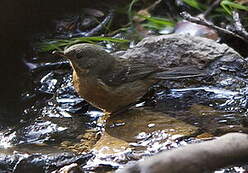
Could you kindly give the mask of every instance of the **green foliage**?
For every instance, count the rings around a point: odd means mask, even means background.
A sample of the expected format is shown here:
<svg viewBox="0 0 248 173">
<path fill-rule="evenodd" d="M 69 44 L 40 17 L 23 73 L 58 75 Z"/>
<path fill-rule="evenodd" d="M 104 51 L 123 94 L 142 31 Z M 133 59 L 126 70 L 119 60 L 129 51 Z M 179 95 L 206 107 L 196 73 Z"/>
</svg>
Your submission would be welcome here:
<svg viewBox="0 0 248 173">
<path fill-rule="evenodd" d="M 139 15 L 138 16 L 147 20 L 147 23 L 143 24 L 144 27 L 145 25 L 145 27 L 157 30 L 165 29 L 163 28 L 167 27 L 171 27 L 175 26 L 175 22 L 173 21 L 168 20 L 168 19 L 157 17 L 151 17 Z"/>
<path fill-rule="evenodd" d="M 105 41 L 119 43 L 125 43 L 130 41 L 128 40 L 115 38 L 107 37 L 78 37 L 80 38 L 63 39 L 47 40 L 37 43 L 36 42 L 36 47 L 38 48 L 40 52 L 46 52 L 54 50 L 59 50 L 61 51 L 63 47 L 70 46 L 74 44 L 81 43 L 90 43 L 94 44 L 98 42 Z"/>
<path fill-rule="evenodd" d="M 234 0 L 222 0 L 220 4 L 220 8 L 215 9 L 215 12 L 217 12 L 217 14 L 212 14 L 216 16 L 220 15 L 224 15 L 227 16 L 227 14 L 232 15 L 232 11 L 236 9 L 239 10 L 243 10 L 248 11 L 248 7 L 247 5 L 243 5 L 237 2 L 234 2 Z M 208 8 L 206 4 L 200 3 L 199 0 L 182 0 L 184 3 L 192 7 L 201 11 L 203 11 L 207 9 Z"/>
<path fill-rule="evenodd" d="M 207 6 L 203 4 L 202 4 L 196 0 L 181 0 L 188 5 L 201 11 L 208 9 L 207 8 Z"/>
<path fill-rule="evenodd" d="M 229 14 L 231 15 L 233 10 L 235 9 L 248 11 L 248 7 L 247 5 L 243 5 L 232 1 L 233 0 L 222 0 L 220 4 L 225 11 Z"/>
<path fill-rule="evenodd" d="M 175 22 L 173 21 L 171 21 L 165 18 L 156 17 L 152 16 L 148 16 L 139 14 L 135 14 L 135 12 L 133 12 L 133 7 L 135 3 L 139 2 L 139 0 L 132 0 L 130 4 L 129 5 L 128 11 L 129 21 L 131 22 L 131 26 L 133 29 L 135 28 L 133 24 L 133 16 L 141 18 L 146 20 L 146 23 L 143 23 L 142 26 L 155 30 L 159 30 L 163 29 L 167 27 L 171 27 L 175 26 Z M 148 11 L 147 13 L 149 13 Z"/>
<path fill-rule="evenodd" d="M 156 17 L 151 17 L 139 15 L 139 17 L 143 18 L 145 19 L 153 25 L 161 27 L 160 26 L 164 27 L 167 26 L 174 26 L 175 24 L 175 22 L 169 20 L 164 18 Z"/>
<path fill-rule="evenodd" d="M 124 43 L 129 42 L 129 40 L 121 39 L 106 37 L 78 37 L 80 38 L 63 39 L 47 40 L 37 43 L 36 42 L 36 47 L 42 52 L 46 52 L 54 50 L 62 50 L 62 48 L 75 44 L 84 42 L 88 43 L 92 43 L 94 44 L 98 42 L 105 41 L 119 43 Z M 145 19 L 145 22 L 142 24 L 143 26 L 151 29 L 160 31 L 161 30 L 168 27 L 174 27 L 175 25 L 175 21 L 172 21 L 165 18 L 156 17 L 152 16 L 148 16 L 136 14 L 139 17 Z M 222 0 L 220 4 L 220 7 L 215 9 L 215 13 L 212 14 L 212 16 L 220 17 L 227 13 L 231 15 L 232 11 L 232 10 L 236 9 L 248 11 L 248 6 L 237 3 L 232 0 Z M 194 8 L 203 12 L 203 11 L 207 9 L 207 5 L 199 2 L 199 0 L 182 0 L 184 3 Z M 132 0 L 128 7 L 128 14 L 130 22 L 132 22 L 133 14 L 134 16 L 133 8 L 135 4 L 136 3 L 140 1 L 138 0 Z M 124 30 L 125 32 L 128 28 L 120 28 L 118 31 Z M 227 15 L 224 16 L 228 17 Z"/>
</svg>

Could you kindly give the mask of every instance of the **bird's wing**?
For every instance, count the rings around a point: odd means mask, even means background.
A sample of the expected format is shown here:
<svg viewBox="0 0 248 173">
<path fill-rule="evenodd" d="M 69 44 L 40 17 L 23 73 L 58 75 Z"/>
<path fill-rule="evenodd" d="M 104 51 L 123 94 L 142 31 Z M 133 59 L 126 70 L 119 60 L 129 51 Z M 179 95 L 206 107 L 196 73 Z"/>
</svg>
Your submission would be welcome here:
<svg viewBox="0 0 248 173">
<path fill-rule="evenodd" d="M 156 73 L 154 73 L 148 78 L 155 79 L 165 80 L 174 79 L 178 79 L 189 78 L 198 77 L 207 76 L 208 74 L 207 72 L 198 68 L 194 66 L 184 66 L 180 67 L 164 68 L 160 68 L 160 71 Z"/>
<path fill-rule="evenodd" d="M 124 60 L 120 59 L 119 60 L 115 65 L 111 66 L 112 68 L 113 69 L 108 69 L 109 73 L 103 73 L 102 77 L 101 75 L 101 80 L 106 84 L 110 86 L 118 86 L 124 83 L 131 82 L 138 80 L 144 80 L 144 79 L 157 81 L 162 80 L 176 79 L 189 78 L 202 76 L 206 76 L 208 74 L 194 66 L 186 66 L 180 67 L 166 68 L 157 66 L 143 62 L 131 60 L 123 59 Z"/>
<path fill-rule="evenodd" d="M 148 77 L 150 75 L 154 73 L 158 72 L 159 69 L 157 67 L 150 65 L 149 65 L 146 63 L 132 61 L 130 62 L 129 60 L 125 59 L 121 60 L 117 61 L 115 65 L 113 65 L 111 69 L 107 69 L 109 70 L 109 73 L 106 73 L 101 76 L 101 78 L 104 82 L 105 83 L 111 86 L 118 86 L 124 83 L 131 82 L 138 80 L 141 80 Z"/>
</svg>

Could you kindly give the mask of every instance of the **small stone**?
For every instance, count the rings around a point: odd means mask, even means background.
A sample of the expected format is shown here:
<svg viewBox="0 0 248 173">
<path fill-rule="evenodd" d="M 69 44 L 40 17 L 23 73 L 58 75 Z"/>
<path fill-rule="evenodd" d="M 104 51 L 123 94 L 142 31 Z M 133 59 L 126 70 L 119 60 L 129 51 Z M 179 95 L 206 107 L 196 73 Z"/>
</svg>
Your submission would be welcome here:
<svg viewBox="0 0 248 173">
<path fill-rule="evenodd" d="M 83 173 L 82 169 L 81 169 L 77 163 L 73 163 L 69 165 L 67 165 L 65 166 L 58 170 L 59 171 L 53 172 L 56 173 Z"/>
<path fill-rule="evenodd" d="M 150 128 L 155 127 L 155 124 L 153 123 L 146 125 Z"/>
</svg>

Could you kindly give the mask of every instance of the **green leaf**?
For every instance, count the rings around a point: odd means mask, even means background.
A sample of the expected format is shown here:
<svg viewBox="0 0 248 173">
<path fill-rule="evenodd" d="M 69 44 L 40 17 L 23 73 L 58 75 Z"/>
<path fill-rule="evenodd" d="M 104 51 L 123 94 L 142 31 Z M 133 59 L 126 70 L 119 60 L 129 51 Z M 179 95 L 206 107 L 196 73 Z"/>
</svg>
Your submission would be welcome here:
<svg viewBox="0 0 248 173">
<path fill-rule="evenodd" d="M 164 18 L 156 17 L 151 17 L 140 15 L 136 15 L 147 20 L 151 23 L 155 25 L 164 27 L 167 26 L 171 26 L 171 27 L 175 25 L 175 22 L 169 20 Z"/>
<path fill-rule="evenodd" d="M 183 2 L 192 7 L 197 9 L 201 11 L 206 9 L 208 8 L 204 5 L 200 3 L 196 0 L 183 0 Z"/>
<path fill-rule="evenodd" d="M 222 0 L 220 4 L 225 11 L 229 14 L 231 15 L 232 14 L 232 10 L 235 9 L 243 10 L 248 11 L 248 6 L 233 2 L 229 0 Z"/>
<path fill-rule="evenodd" d="M 125 43 L 130 41 L 128 40 L 115 38 L 107 37 L 80 37 L 78 38 L 64 39 L 46 40 L 43 41 L 35 44 L 35 45 L 39 50 L 41 52 L 46 52 L 54 50 L 62 50 L 63 47 L 70 46 L 74 44 L 86 42 L 86 43 L 90 43 L 94 44 L 98 42 L 105 41 L 113 42 L 118 43 Z"/>
</svg>

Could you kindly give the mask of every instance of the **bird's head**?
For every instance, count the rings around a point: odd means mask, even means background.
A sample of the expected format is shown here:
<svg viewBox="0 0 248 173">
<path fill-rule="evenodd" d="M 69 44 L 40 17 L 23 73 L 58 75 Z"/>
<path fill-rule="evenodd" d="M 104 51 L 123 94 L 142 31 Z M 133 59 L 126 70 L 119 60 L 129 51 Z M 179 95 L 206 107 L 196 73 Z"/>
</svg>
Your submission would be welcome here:
<svg viewBox="0 0 248 173">
<path fill-rule="evenodd" d="M 98 71 L 103 68 L 104 68 L 113 62 L 114 57 L 100 47 L 92 44 L 84 43 L 82 44 L 77 44 L 69 47 L 64 50 L 64 56 L 69 59 L 74 67 L 74 68 L 78 68 L 82 70 Z"/>
</svg>

